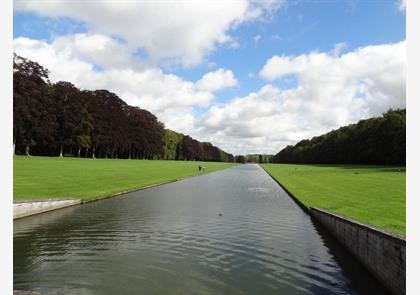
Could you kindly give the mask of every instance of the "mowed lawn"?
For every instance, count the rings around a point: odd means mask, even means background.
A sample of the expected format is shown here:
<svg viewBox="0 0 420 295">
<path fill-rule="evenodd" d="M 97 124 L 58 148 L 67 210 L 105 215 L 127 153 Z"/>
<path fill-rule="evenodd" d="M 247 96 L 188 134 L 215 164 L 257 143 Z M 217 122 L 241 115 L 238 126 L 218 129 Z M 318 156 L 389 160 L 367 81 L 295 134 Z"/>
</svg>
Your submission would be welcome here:
<svg viewBox="0 0 420 295">
<path fill-rule="evenodd" d="M 406 225 L 405 219 L 406 191 L 406 178 L 405 167 L 369 166 L 337 165 L 300 165 L 278 164 L 263 164 L 263 168 L 308 207 L 316 207 L 328 210 L 364 223 L 390 231 L 405 235 Z"/>
<path fill-rule="evenodd" d="M 129 160 L 95 159 L 47 157 L 38 157 L 14 156 L 14 200 L 24 200 L 58 198 L 79 198 L 85 200 L 111 195 L 119 192 L 139 188 L 150 185 L 168 182 L 174 180 L 201 174 L 198 170 L 199 164 L 206 167 L 206 173 L 230 167 L 236 164 L 230 163 L 205 162 L 146 160 Z"/>
</svg>

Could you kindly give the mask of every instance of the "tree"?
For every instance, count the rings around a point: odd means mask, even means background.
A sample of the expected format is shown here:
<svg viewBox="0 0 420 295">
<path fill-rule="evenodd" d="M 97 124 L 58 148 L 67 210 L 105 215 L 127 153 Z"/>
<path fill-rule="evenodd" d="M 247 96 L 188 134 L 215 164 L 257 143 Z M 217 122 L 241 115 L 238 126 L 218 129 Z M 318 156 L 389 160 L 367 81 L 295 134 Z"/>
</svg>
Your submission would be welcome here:
<svg viewBox="0 0 420 295">
<path fill-rule="evenodd" d="M 13 65 L 13 88 L 14 92 L 13 109 L 13 127 L 14 147 L 17 144 L 25 146 L 25 155 L 30 155 L 30 147 L 34 146 L 37 144 L 48 145 L 53 139 L 54 127 L 56 123 L 48 88 L 49 84 L 48 75 L 48 70 L 37 63 L 14 54 Z"/>
<path fill-rule="evenodd" d="M 56 104 L 56 113 L 58 124 L 56 142 L 60 151 L 60 156 L 63 156 L 64 147 L 69 146 L 71 151 L 74 145 L 78 147 L 78 156 L 80 156 L 80 151 L 81 147 L 88 148 L 90 147 L 90 136 L 93 126 L 93 120 L 92 116 L 87 109 L 87 99 L 79 89 L 75 87 L 72 83 L 60 81 L 52 85 L 52 94 Z"/>
<path fill-rule="evenodd" d="M 128 119 L 129 129 L 128 141 L 129 143 L 129 157 L 130 159 L 133 152 L 141 158 L 146 158 L 150 159 L 157 155 L 161 154 L 163 150 L 163 143 L 164 129 L 163 124 L 160 123 L 154 115 L 147 111 L 136 107 L 128 106 L 126 109 L 126 114 Z"/>
<path fill-rule="evenodd" d="M 173 131 L 169 129 L 164 129 L 163 136 L 164 143 L 163 150 L 161 157 L 162 159 L 169 160 L 173 160 L 177 159 L 177 149 L 182 140 L 182 139 L 184 135 L 181 134 Z"/>
<path fill-rule="evenodd" d="M 87 101 L 87 112 L 90 113 L 93 119 L 93 123 L 91 135 L 91 145 L 96 152 L 99 150 L 102 156 L 106 157 L 117 158 L 118 156 L 118 151 L 122 151 L 127 144 L 128 128 L 128 124 L 125 109 L 129 106 L 115 94 L 106 90 L 98 90 L 94 91 L 83 91 Z"/>
<path fill-rule="evenodd" d="M 235 162 L 240 163 L 245 163 L 246 161 L 244 156 L 243 155 L 239 155 L 235 157 Z"/>
</svg>

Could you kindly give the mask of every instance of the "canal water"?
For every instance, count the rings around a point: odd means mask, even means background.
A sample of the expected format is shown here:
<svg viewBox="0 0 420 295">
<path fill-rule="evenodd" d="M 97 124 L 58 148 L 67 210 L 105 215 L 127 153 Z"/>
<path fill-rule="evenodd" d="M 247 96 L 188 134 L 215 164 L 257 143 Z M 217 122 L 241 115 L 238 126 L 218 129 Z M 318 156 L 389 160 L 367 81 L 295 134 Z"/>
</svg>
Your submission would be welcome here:
<svg viewBox="0 0 420 295">
<path fill-rule="evenodd" d="M 14 222 L 14 289 L 38 291 L 48 294 L 386 294 L 379 284 L 322 231 L 258 165 L 247 164 L 165 185 L 135 192 L 106 200 L 21 219 Z"/>
</svg>

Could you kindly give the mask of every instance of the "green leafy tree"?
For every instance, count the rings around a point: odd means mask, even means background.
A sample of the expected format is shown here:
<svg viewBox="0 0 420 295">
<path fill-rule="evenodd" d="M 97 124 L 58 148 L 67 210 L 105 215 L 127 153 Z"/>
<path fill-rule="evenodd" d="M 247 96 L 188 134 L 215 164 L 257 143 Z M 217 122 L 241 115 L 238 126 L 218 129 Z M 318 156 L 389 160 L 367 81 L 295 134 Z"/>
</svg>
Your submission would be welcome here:
<svg viewBox="0 0 420 295">
<path fill-rule="evenodd" d="M 273 162 L 296 163 L 327 163 L 358 164 L 374 164 L 405 165 L 406 161 L 406 109 L 399 109 L 397 110 L 389 110 L 381 116 L 359 121 L 358 123 L 352 124 L 313 138 L 309 140 L 306 139 L 299 142 L 294 146 L 288 146 L 282 150 L 273 157 Z"/>
</svg>

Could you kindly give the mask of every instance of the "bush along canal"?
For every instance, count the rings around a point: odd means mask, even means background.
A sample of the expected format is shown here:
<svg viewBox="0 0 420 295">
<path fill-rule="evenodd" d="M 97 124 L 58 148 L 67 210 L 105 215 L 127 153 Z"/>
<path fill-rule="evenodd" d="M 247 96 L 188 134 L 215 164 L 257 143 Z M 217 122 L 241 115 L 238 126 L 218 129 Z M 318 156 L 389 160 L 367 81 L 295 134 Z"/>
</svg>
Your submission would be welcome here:
<svg viewBox="0 0 420 295">
<path fill-rule="evenodd" d="M 209 174 L 127 194 L 123 197 L 118 197 L 32 216 L 14 221 L 14 288 L 49 294 L 327 294 L 389 294 L 376 280 L 321 228 L 314 223 L 274 180 L 257 165 L 242 165 Z"/>
</svg>

